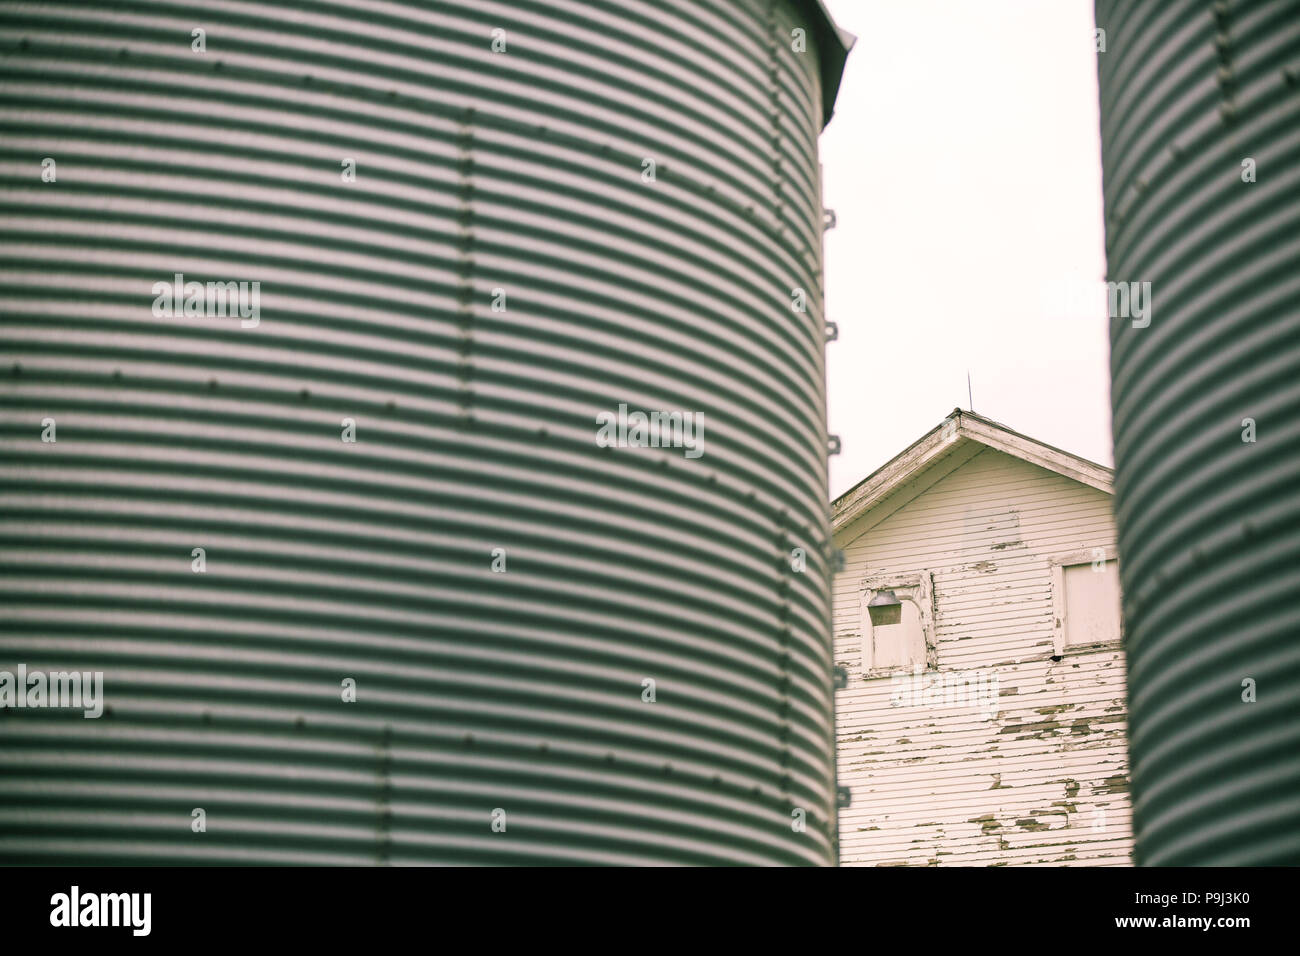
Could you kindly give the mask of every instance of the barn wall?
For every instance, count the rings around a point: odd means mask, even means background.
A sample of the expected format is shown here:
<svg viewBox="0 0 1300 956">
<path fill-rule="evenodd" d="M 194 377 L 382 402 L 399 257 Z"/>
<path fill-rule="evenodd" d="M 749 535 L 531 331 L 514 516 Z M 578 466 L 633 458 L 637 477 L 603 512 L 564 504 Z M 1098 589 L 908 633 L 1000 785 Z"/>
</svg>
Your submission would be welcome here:
<svg viewBox="0 0 1300 956">
<path fill-rule="evenodd" d="M 1131 862 L 1124 663 L 1121 649 L 1068 653 L 1058 662 L 1051 661 L 1053 630 L 1050 555 L 1115 545 L 1109 495 L 992 449 L 986 449 L 863 534 L 844 528 L 837 543 L 846 553 L 845 568 L 835 581 L 835 657 L 850 677 L 837 699 L 839 783 L 851 789 L 851 805 L 839 812 L 842 865 L 904 864 L 927 865 L 1127 865 Z M 935 613 L 934 640 L 939 672 L 972 671 L 997 682 L 996 715 L 987 718 L 978 706 L 890 706 L 901 687 L 889 677 L 865 680 L 862 669 L 860 588 L 866 575 L 923 572 L 933 575 Z"/>
</svg>

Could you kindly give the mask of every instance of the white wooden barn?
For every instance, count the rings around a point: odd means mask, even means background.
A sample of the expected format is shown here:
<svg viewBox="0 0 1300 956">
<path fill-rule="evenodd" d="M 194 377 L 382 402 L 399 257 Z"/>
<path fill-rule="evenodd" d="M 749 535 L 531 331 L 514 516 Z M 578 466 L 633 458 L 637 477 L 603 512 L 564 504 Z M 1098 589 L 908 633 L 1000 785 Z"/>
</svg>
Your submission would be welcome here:
<svg viewBox="0 0 1300 956">
<path fill-rule="evenodd" d="M 833 503 L 833 535 L 846 560 L 835 581 L 835 655 L 848 680 L 837 694 L 838 774 L 851 802 L 839 812 L 841 865 L 1130 865 L 1132 847 L 1128 782 L 1125 679 L 1110 470 L 1029 438 L 987 419 L 961 409 Z"/>
</svg>

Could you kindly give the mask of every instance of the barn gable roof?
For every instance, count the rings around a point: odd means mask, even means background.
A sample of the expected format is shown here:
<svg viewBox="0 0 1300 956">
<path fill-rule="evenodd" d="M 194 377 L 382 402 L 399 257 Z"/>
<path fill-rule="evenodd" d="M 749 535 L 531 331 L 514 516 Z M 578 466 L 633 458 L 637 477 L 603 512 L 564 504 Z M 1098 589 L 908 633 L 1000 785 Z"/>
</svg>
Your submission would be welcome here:
<svg viewBox="0 0 1300 956">
<path fill-rule="evenodd" d="M 992 448 L 1107 493 L 1113 495 L 1113 473 L 1111 469 L 1033 439 L 988 418 L 957 408 L 934 428 L 888 462 L 832 502 L 832 527 L 837 537 L 852 525 L 856 536 L 876 522 L 862 520 L 876 512 L 882 520 L 986 448 Z"/>
</svg>

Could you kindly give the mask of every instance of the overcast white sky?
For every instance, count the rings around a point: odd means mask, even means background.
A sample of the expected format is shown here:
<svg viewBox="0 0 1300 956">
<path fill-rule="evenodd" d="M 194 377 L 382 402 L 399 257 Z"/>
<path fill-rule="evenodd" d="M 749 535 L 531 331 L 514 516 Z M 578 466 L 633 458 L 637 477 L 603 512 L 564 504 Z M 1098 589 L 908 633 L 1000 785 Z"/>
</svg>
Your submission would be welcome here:
<svg viewBox="0 0 1300 956">
<path fill-rule="evenodd" d="M 1105 278 L 1093 0 L 826 0 L 839 25 L 857 35 L 832 120 L 821 138 L 825 204 L 838 214 L 838 226 L 826 234 L 827 314 L 840 327 L 840 340 L 828 345 L 830 431 L 843 439 L 843 452 L 831 458 L 831 494 L 842 493 L 941 421 L 955 406 L 968 407 L 966 373 L 972 375 L 974 410 L 1033 437 L 1109 466 L 1111 462 L 1107 325 L 1104 304 L 1087 301 L 1086 290 Z"/>
</svg>

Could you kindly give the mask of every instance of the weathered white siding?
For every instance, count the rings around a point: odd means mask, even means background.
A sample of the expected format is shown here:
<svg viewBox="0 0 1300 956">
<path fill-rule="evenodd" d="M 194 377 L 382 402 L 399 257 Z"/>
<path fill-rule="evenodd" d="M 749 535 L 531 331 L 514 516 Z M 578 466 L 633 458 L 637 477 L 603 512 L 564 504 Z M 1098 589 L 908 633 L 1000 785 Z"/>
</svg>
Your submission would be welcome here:
<svg viewBox="0 0 1300 956">
<path fill-rule="evenodd" d="M 851 788 L 851 806 L 840 811 L 841 863 L 937 865 L 1131 864 L 1123 652 L 1118 647 L 1067 654 L 1054 663 L 1051 555 L 1114 546 L 1115 534 L 1108 494 L 991 448 L 986 448 L 863 533 L 861 529 L 882 516 L 875 512 L 842 530 L 836 541 L 846 552 L 845 568 L 835 582 L 836 660 L 850 676 L 837 698 L 839 783 Z M 897 687 L 889 677 L 865 680 L 862 671 L 860 586 L 867 574 L 927 572 L 934 578 L 934 645 L 939 671 L 990 669 L 997 676 L 999 713 L 990 720 L 973 707 L 890 706 Z"/>
</svg>

